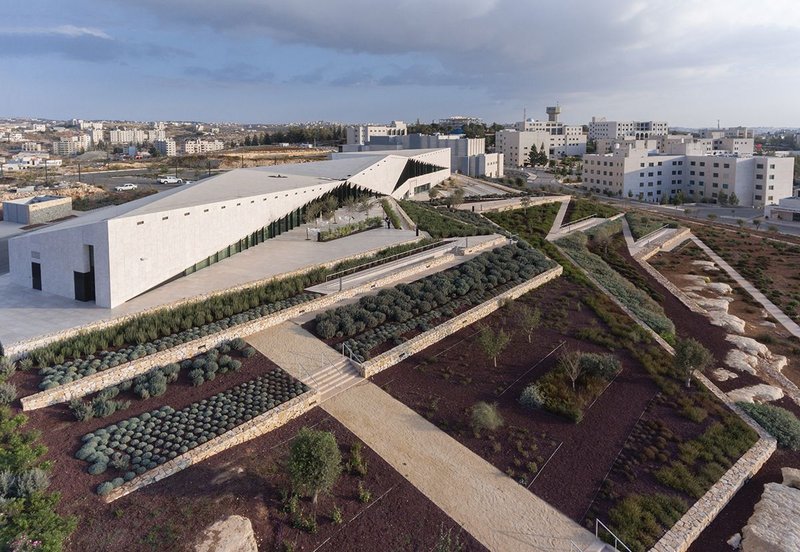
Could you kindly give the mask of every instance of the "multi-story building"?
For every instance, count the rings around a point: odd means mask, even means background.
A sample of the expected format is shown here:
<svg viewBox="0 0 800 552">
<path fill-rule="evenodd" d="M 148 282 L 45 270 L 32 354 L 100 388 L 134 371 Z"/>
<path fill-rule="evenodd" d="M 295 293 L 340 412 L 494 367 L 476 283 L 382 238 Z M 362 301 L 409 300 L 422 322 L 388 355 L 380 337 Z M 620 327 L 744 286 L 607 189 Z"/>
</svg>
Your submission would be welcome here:
<svg viewBox="0 0 800 552">
<path fill-rule="evenodd" d="M 548 121 L 541 121 L 530 119 L 516 123 L 514 129 L 507 129 L 497 132 L 495 136 L 495 150 L 504 155 L 504 161 L 507 166 L 520 167 L 528 164 L 531 149 L 534 145 L 537 151 L 545 151 L 550 159 L 556 159 L 569 156 L 580 156 L 586 153 L 587 138 L 580 126 L 567 125 L 559 121 L 560 107 L 547 107 Z"/>
<path fill-rule="evenodd" d="M 393 121 L 388 125 L 360 125 L 347 127 L 346 131 L 347 145 L 355 144 L 364 145 L 377 137 L 392 136 L 402 136 L 407 134 L 407 125 L 402 121 Z"/>
<path fill-rule="evenodd" d="M 184 144 L 184 152 L 187 154 L 201 154 L 220 150 L 224 149 L 224 142 L 217 140 L 212 141 L 200 139 L 196 139 L 192 140 L 187 140 Z"/>
<path fill-rule="evenodd" d="M 342 146 L 341 150 L 345 152 L 368 151 L 380 151 L 404 149 L 432 149 L 449 148 L 451 153 L 451 170 L 470 176 L 484 176 L 492 178 L 503 176 L 503 155 L 496 153 L 485 153 L 485 138 L 467 138 L 463 135 L 441 135 L 408 134 L 399 136 L 384 136 L 374 137 L 369 143 L 362 145 L 355 144 Z"/>
<path fill-rule="evenodd" d="M 648 202 L 662 203 L 682 195 L 685 201 L 722 203 L 735 195 L 739 205 L 757 207 L 776 203 L 782 198 L 792 196 L 793 159 L 735 154 L 730 152 L 716 151 L 711 154 L 695 152 L 694 144 L 689 142 L 682 153 L 674 149 L 672 153 L 654 153 L 646 149 L 633 146 L 619 147 L 613 153 L 585 155 L 583 162 L 583 181 L 590 190 L 615 196 L 632 198 Z"/>
<path fill-rule="evenodd" d="M 177 146 L 175 140 L 171 139 L 163 139 L 161 140 L 157 140 L 154 142 L 154 146 L 159 153 L 164 156 L 171 157 L 177 155 Z"/>
<path fill-rule="evenodd" d="M 147 139 L 151 144 L 158 140 L 162 140 L 166 139 L 166 132 L 162 129 L 154 129 L 146 131 Z"/>
<path fill-rule="evenodd" d="M 87 214 L 14 237 L 9 240 L 10 281 L 16 285 L 81 301 L 94 302 L 99 307 L 113 308 L 165 282 L 193 273 L 301 225 L 307 205 L 329 195 L 344 199 L 359 190 L 402 198 L 426 191 L 450 176 L 450 153 L 447 149 L 391 152 L 340 154 L 333 160 L 266 167 L 237 169 L 162 193 Z"/>
<path fill-rule="evenodd" d="M 91 137 L 86 134 L 77 134 L 79 135 L 63 136 L 57 141 L 53 141 L 52 148 L 53 154 L 57 155 L 66 156 L 75 155 L 86 151 L 91 146 Z"/>
<path fill-rule="evenodd" d="M 609 121 L 602 117 L 593 117 L 589 125 L 588 139 L 592 140 L 611 139 L 647 139 L 655 136 L 659 136 L 668 134 L 668 123 L 664 121 Z"/>
<path fill-rule="evenodd" d="M 139 144 L 145 142 L 146 138 L 145 130 L 133 129 L 115 129 L 110 131 L 109 138 L 110 143 L 115 144 Z"/>
<path fill-rule="evenodd" d="M 23 142 L 21 148 L 22 152 L 37 152 L 42 151 L 42 144 L 38 142 L 30 141 L 26 142 Z"/>
<path fill-rule="evenodd" d="M 451 130 L 461 128 L 467 125 L 474 124 L 478 125 L 483 124 L 483 120 L 477 117 L 456 115 L 450 117 L 439 119 L 435 122 L 442 128 Z"/>
<path fill-rule="evenodd" d="M 88 135 L 89 135 L 91 139 L 92 145 L 97 145 L 104 140 L 104 132 L 101 127 L 100 129 L 95 128 L 88 131 Z"/>
</svg>

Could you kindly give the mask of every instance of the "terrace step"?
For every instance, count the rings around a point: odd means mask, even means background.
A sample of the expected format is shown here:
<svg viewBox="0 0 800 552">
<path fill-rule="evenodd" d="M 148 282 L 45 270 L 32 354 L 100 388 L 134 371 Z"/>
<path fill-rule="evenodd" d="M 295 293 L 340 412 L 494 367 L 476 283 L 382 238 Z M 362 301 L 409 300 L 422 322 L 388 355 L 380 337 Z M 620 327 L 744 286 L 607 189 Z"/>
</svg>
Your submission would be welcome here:
<svg viewBox="0 0 800 552">
<path fill-rule="evenodd" d="M 316 372 L 310 375 L 310 381 L 305 382 L 315 388 L 320 394 L 320 402 L 328 399 L 349 388 L 363 380 L 360 374 L 353 365 L 349 359 L 343 357 L 339 361 Z"/>
</svg>

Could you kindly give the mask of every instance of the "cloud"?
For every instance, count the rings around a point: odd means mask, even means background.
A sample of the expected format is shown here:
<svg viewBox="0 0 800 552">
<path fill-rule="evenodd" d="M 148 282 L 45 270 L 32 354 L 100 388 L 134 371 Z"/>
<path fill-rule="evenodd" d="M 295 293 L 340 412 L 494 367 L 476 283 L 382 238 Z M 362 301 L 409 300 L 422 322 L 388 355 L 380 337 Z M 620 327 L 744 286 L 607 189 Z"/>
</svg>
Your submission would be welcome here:
<svg viewBox="0 0 800 552">
<path fill-rule="evenodd" d="M 72 25 L 63 25 L 52 27 L 29 27 L 7 28 L 0 28 L 0 36 L 4 35 L 13 36 L 61 36 L 69 38 L 90 37 L 113 40 L 108 34 L 99 29 L 87 27 L 80 27 Z"/>
<path fill-rule="evenodd" d="M 184 74 L 189 77 L 224 85 L 230 85 L 238 83 L 259 84 L 274 82 L 275 76 L 271 71 L 266 71 L 247 63 L 234 63 L 218 67 L 189 66 L 184 69 Z"/>
</svg>

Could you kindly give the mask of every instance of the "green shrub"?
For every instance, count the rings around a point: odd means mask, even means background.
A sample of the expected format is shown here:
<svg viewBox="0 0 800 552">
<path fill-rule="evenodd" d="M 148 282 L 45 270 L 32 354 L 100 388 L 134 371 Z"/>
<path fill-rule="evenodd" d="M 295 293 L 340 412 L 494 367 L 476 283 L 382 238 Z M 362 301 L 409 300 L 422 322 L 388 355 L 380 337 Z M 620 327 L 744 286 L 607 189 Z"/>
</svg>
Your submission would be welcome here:
<svg viewBox="0 0 800 552">
<path fill-rule="evenodd" d="M 781 447 L 796 451 L 800 450 L 800 420 L 790 411 L 781 407 L 767 404 L 758 404 L 741 402 L 736 404 L 741 408 L 766 430 L 770 434 L 776 439 Z"/>
<path fill-rule="evenodd" d="M 503 425 L 503 419 L 497 410 L 496 405 L 491 404 L 481 401 L 473 406 L 471 412 L 471 422 L 473 430 L 477 436 L 482 431 L 494 432 Z"/>
<path fill-rule="evenodd" d="M 525 387 L 519 399 L 521 405 L 527 408 L 534 409 L 543 407 L 545 399 L 537 384 L 533 383 Z"/>
<path fill-rule="evenodd" d="M 230 346 L 231 346 L 233 350 L 240 351 L 244 350 L 247 346 L 247 344 L 245 340 L 241 338 L 236 338 L 232 340 L 231 339 Z"/>
<path fill-rule="evenodd" d="M 87 421 L 95 416 L 92 406 L 79 399 L 74 399 L 69 402 L 69 408 L 76 420 L 81 421 Z"/>
<path fill-rule="evenodd" d="M 361 477 L 365 476 L 367 473 L 367 464 L 363 457 L 363 446 L 361 442 L 357 441 L 350 447 L 350 458 L 347 465 L 348 471 L 354 475 Z"/>
<path fill-rule="evenodd" d="M 19 473 L 16 477 L 15 487 L 16 491 L 15 493 L 17 497 L 27 497 L 35 493 L 40 493 L 45 491 L 50 484 L 50 477 L 46 471 L 38 467 L 34 467 Z"/>
<path fill-rule="evenodd" d="M 104 496 L 110 493 L 114 489 L 114 485 L 110 482 L 103 482 L 97 487 L 96 491 L 98 495 Z"/>
<path fill-rule="evenodd" d="M 0 405 L 4 406 L 9 404 L 14 401 L 17 395 L 16 387 L 12 384 L 7 382 L 2 382 L 0 385 Z"/>
<path fill-rule="evenodd" d="M 232 360 L 229 365 L 231 371 L 236 372 L 241 369 L 242 365 L 242 363 L 238 360 Z"/>
<path fill-rule="evenodd" d="M 338 506 L 334 504 L 331 515 L 332 522 L 336 525 L 341 525 L 343 521 L 342 513 Z"/>
<path fill-rule="evenodd" d="M 5 381 L 15 373 L 17 368 L 16 364 L 6 357 L 0 357 L 0 382 Z"/>
<path fill-rule="evenodd" d="M 360 481 L 358 485 L 358 498 L 361 503 L 367 503 L 371 501 L 372 497 L 371 491 L 362 484 L 364 483 Z"/>
<path fill-rule="evenodd" d="M 256 349 L 253 347 L 249 346 L 242 350 L 242 356 L 245 358 L 250 358 L 256 355 Z"/>
<path fill-rule="evenodd" d="M 661 537 L 666 530 L 674 525 L 688 508 L 688 504 L 681 499 L 665 494 L 654 494 L 652 495 L 633 495 L 626 497 L 609 511 L 611 530 L 634 552 L 644 552 L 650 549 Z M 607 535 L 600 535 L 607 538 Z"/>
</svg>

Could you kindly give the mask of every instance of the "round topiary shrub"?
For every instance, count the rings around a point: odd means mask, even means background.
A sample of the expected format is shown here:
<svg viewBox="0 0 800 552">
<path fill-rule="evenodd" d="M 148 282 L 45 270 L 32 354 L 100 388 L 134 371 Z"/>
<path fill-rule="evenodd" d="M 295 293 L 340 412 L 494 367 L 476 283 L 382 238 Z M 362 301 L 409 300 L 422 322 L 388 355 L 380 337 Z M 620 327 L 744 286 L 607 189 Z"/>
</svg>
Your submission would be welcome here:
<svg viewBox="0 0 800 552">
<path fill-rule="evenodd" d="M 99 484 L 96 490 L 97 494 L 104 496 L 110 493 L 114 489 L 114 485 L 110 482 L 106 482 Z"/>
<path fill-rule="evenodd" d="M 97 475 L 105 472 L 107 468 L 107 464 L 103 462 L 95 462 L 88 467 L 87 472 L 92 475 Z"/>
</svg>

